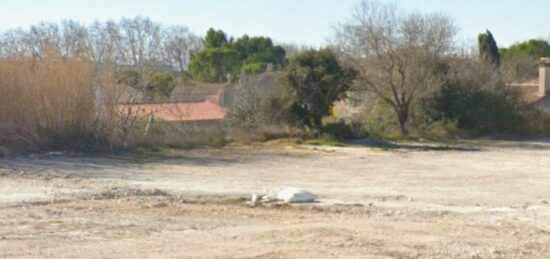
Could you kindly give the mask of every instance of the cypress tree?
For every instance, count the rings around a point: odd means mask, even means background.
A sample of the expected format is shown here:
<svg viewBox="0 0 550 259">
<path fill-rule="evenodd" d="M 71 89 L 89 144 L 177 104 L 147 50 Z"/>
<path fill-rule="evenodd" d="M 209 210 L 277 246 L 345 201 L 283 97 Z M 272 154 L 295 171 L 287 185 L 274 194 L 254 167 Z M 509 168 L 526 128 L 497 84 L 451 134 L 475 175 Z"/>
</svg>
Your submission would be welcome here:
<svg viewBox="0 0 550 259">
<path fill-rule="evenodd" d="M 478 45 L 480 54 L 480 58 L 485 61 L 492 64 L 496 67 L 500 67 L 500 59 L 497 44 L 491 32 L 487 29 L 486 33 L 480 34 L 478 37 Z"/>
</svg>

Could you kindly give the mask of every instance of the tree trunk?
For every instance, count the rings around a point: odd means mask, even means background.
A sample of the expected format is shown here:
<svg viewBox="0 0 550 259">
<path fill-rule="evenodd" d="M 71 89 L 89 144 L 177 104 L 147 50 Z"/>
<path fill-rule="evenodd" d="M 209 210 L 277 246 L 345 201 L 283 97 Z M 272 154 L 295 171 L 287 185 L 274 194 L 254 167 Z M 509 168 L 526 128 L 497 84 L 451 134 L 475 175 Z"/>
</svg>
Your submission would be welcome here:
<svg viewBox="0 0 550 259">
<path fill-rule="evenodd" d="M 318 133 L 322 132 L 322 119 L 320 117 L 314 116 L 316 117 L 312 119 L 313 129 Z"/>
<path fill-rule="evenodd" d="M 403 135 L 407 135 L 408 132 L 406 128 L 406 124 L 408 120 L 408 111 L 398 110 L 400 111 L 397 111 L 398 122 L 399 124 L 400 130 Z"/>
</svg>

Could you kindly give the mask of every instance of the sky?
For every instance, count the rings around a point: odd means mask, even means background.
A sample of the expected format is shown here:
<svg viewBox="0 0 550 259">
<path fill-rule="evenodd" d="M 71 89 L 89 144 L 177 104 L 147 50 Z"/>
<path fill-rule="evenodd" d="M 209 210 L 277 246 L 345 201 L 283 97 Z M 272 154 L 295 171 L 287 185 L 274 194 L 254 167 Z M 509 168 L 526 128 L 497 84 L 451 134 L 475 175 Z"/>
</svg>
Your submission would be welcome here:
<svg viewBox="0 0 550 259">
<path fill-rule="evenodd" d="M 360 0 L 0 0 L 0 31 L 21 27 L 26 28 L 41 21 L 58 22 L 64 19 L 74 19 L 87 24 L 95 20 L 118 20 L 122 17 L 146 16 L 157 22 L 167 25 L 177 24 L 184 25 L 197 34 L 203 35 L 208 28 L 212 27 L 223 30 L 229 34 L 237 37 L 246 34 L 253 36 L 269 36 L 277 42 L 316 46 L 322 46 L 331 35 L 333 26 L 346 21 Z M 407 11 L 438 12 L 444 13 L 452 17 L 459 28 L 458 41 L 467 44 L 474 44 L 478 34 L 488 29 L 492 32 L 499 45 L 505 47 L 520 41 L 533 38 L 547 39 L 550 35 L 550 19 L 546 18 L 550 12 L 550 0 L 378 0 L 395 3 Z"/>
</svg>

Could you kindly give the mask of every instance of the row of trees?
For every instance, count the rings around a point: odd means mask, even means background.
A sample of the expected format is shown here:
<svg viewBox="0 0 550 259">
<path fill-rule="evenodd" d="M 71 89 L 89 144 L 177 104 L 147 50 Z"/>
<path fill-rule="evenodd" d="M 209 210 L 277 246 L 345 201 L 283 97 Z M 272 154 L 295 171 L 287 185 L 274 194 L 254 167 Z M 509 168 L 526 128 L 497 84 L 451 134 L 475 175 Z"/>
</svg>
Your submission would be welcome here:
<svg viewBox="0 0 550 259">
<path fill-rule="evenodd" d="M 393 4 L 387 5 L 365 0 L 357 8 L 348 22 L 336 27 L 330 50 L 315 52 L 307 51 L 292 58 L 281 81 L 285 94 L 283 104 L 300 124 L 322 131 L 321 117 L 328 115 L 334 101 L 342 99 L 348 92 L 359 97 L 359 105 L 387 107 L 400 132 L 405 135 L 411 130 L 417 130 L 437 122 L 452 124 L 458 129 L 475 134 L 532 132 L 544 129 L 544 116 L 505 85 L 507 81 L 523 79 L 511 74 L 504 68 L 520 56 L 527 55 L 532 62 L 528 68 L 536 72 L 535 59 L 547 55 L 548 44 L 544 41 L 531 41 L 515 45 L 507 49 L 499 49 L 491 32 L 480 34 L 478 40 L 479 55 L 458 55 L 455 46 L 456 27 L 450 17 L 440 14 L 406 13 Z M 343 67 L 332 63 L 332 56 L 337 57 Z"/>
<path fill-rule="evenodd" d="M 24 57 L 43 58 L 49 50 L 57 51 L 64 58 L 77 58 L 94 63 L 97 70 L 109 67 L 117 71 L 118 83 L 124 83 L 142 92 L 147 100 L 167 99 L 179 78 L 185 75 L 197 81 L 206 82 L 219 82 L 234 81 L 242 74 L 254 74 L 266 71 L 270 65 L 273 69 L 281 69 L 285 62 L 285 50 L 280 46 L 274 45 L 271 39 L 266 37 L 250 37 L 245 35 L 235 40 L 229 37 L 221 30 L 210 29 L 204 38 L 200 38 L 183 26 L 164 26 L 143 17 L 124 18 L 119 21 L 95 22 L 88 26 L 73 20 L 67 20 L 60 23 L 42 23 L 31 26 L 29 30 L 17 29 L 8 31 L 0 35 L 0 58 L 13 59 Z"/>
<path fill-rule="evenodd" d="M 490 64 L 491 64 L 503 74 L 503 79 L 510 82 L 515 81 L 517 82 L 536 78 L 538 74 L 537 66 L 540 58 L 550 56 L 550 45 L 547 40 L 539 39 L 532 39 L 514 44 L 507 48 L 498 48 L 496 41 L 490 31 L 485 32 L 487 33 L 480 34 L 478 38 L 479 54 L 481 59 Z"/>
<path fill-rule="evenodd" d="M 406 13 L 397 7 L 363 0 L 347 23 L 336 26 L 334 37 L 327 48 L 319 50 L 288 48 L 293 55 L 287 59 L 285 49 L 274 44 L 270 38 L 243 36 L 237 39 L 230 38 L 223 31 L 210 29 L 202 40 L 183 27 L 165 27 L 141 17 L 84 26 L 74 21 L 65 21 L 59 25 L 42 23 L 27 30 L 12 30 L 0 35 L 0 90 L 4 95 L 0 104 L 0 135 L 9 139 L 31 143 L 45 143 L 53 136 L 78 145 L 78 141 L 63 137 L 71 134 L 80 139 L 98 139 L 112 143 L 112 136 L 117 136 L 126 142 L 132 129 L 128 123 L 116 116 L 120 82 L 144 92 L 148 100 L 167 99 L 180 78 L 188 75 L 194 80 L 206 82 L 237 82 L 235 89 L 236 98 L 231 112 L 239 120 L 238 127 L 258 128 L 258 123 L 281 124 L 308 128 L 315 132 L 325 132 L 330 128 L 324 120 L 332 115 L 334 102 L 348 97 L 368 112 L 368 116 L 353 118 L 360 124 L 368 124 L 377 116 L 388 117 L 392 127 L 405 134 L 440 122 L 453 125 L 458 129 L 481 134 L 519 132 L 527 127 L 538 128 L 531 123 L 545 120 L 541 116 L 506 87 L 508 76 L 507 67 L 516 56 L 525 55 L 532 59 L 547 53 L 547 42 L 533 41 L 499 50 L 491 32 L 479 36 L 479 55 L 458 55 L 455 46 L 456 27 L 451 18 L 441 14 Z M 270 68 L 283 71 L 278 83 L 268 95 L 261 86 L 262 82 L 248 75 L 266 71 Z M 349 125 L 341 123 L 331 129 L 341 132 Z M 98 104 L 98 95 L 110 97 Z M 173 136 L 183 136 L 178 131 Z"/>
<path fill-rule="evenodd" d="M 27 56 L 42 57 L 47 49 L 54 49 L 66 57 L 75 57 L 84 58 L 98 64 L 114 64 L 128 67 L 140 71 L 152 68 L 168 68 L 181 71 L 187 70 L 191 56 L 202 49 L 202 40 L 183 26 L 163 26 L 143 17 L 124 18 L 117 22 L 112 21 L 104 22 L 97 21 L 88 26 L 73 20 L 66 20 L 59 24 L 51 23 L 42 23 L 31 26 L 29 30 L 18 29 L 7 31 L 0 36 L 0 55 L 4 58 L 15 58 L 22 55 Z"/>
<path fill-rule="evenodd" d="M 527 41 L 517 43 L 507 48 L 500 48 L 499 52 L 502 62 L 501 68 L 504 74 L 509 81 L 517 81 L 528 80 L 537 77 L 537 70 L 538 62 L 541 57 L 550 57 L 550 45 L 547 40 L 537 39 L 532 39 Z"/>
</svg>

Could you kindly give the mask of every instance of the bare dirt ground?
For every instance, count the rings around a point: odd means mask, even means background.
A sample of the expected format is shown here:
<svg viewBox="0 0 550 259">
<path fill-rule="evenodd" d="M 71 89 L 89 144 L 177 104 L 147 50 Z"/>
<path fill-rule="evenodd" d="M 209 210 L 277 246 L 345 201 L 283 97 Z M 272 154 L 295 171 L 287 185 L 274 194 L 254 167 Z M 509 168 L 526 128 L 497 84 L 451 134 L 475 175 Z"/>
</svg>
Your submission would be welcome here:
<svg viewBox="0 0 550 259">
<path fill-rule="evenodd" d="M 55 257 L 60 258 L 193 258 L 201 257 L 320 258 L 328 257 L 391 258 L 550 258 L 550 143 L 531 141 L 527 142 L 500 142 L 468 143 L 457 148 L 404 145 L 385 150 L 358 146 L 348 147 L 240 147 L 182 152 L 178 158 L 135 160 L 129 157 L 43 156 L 8 158 L 0 161 L 0 257 L 11 258 Z M 249 207 L 238 197 L 248 197 L 253 193 L 271 192 L 283 186 L 294 186 L 308 189 L 319 196 L 320 203 L 304 205 L 276 205 Z"/>
</svg>

